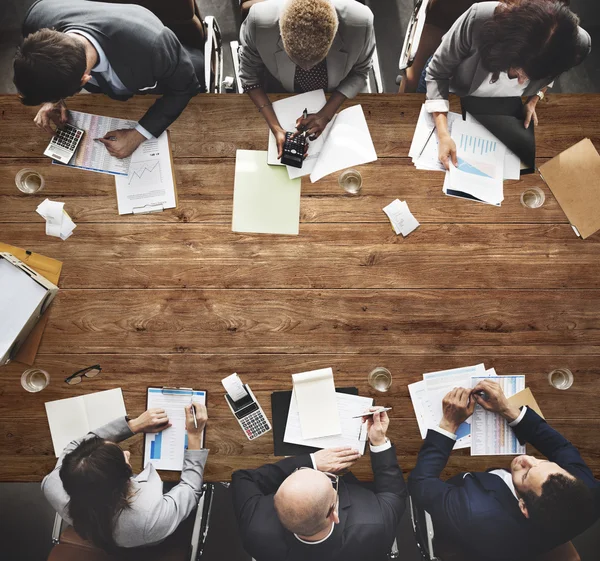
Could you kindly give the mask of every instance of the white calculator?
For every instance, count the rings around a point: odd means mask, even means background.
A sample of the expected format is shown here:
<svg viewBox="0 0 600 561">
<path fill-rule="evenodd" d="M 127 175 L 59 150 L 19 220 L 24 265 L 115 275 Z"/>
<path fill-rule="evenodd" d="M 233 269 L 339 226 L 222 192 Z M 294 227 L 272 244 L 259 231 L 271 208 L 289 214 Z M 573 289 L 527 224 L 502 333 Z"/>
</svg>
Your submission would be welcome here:
<svg viewBox="0 0 600 561">
<path fill-rule="evenodd" d="M 248 395 L 240 400 L 234 401 L 226 392 L 225 397 L 232 412 L 249 440 L 253 440 L 272 430 L 272 428 L 264 412 L 256 399 L 248 385 L 243 385 Z"/>
<path fill-rule="evenodd" d="M 69 124 L 66 124 L 57 130 L 43 154 L 64 164 L 68 164 L 76 150 L 83 136 L 85 131 L 77 128 Z"/>
</svg>

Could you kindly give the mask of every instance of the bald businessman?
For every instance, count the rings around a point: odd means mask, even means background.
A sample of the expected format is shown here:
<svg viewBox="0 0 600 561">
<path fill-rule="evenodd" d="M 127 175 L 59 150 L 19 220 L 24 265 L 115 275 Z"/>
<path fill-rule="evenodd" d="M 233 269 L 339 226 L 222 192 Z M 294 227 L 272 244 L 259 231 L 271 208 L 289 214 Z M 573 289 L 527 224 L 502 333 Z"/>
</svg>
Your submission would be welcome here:
<svg viewBox="0 0 600 561">
<path fill-rule="evenodd" d="M 339 472 L 352 466 L 360 456 L 357 451 L 350 448 L 337 448 L 321 450 L 313 454 L 287 458 L 275 464 L 269 464 L 254 470 L 238 470 L 232 477 L 234 507 L 245 549 L 258 561 L 299 561 L 309 559 L 313 561 L 383 561 L 392 547 L 399 521 L 405 509 L 407 493 L 401 470 L 397 461 L 395 448 L 386 437 L 389 420 L 386 412 L 367 418 L 371 461 L 374 477 L 374 488 L 370 490 L 361 485 L 351 474 L 341 477 Z"/>
</svg>

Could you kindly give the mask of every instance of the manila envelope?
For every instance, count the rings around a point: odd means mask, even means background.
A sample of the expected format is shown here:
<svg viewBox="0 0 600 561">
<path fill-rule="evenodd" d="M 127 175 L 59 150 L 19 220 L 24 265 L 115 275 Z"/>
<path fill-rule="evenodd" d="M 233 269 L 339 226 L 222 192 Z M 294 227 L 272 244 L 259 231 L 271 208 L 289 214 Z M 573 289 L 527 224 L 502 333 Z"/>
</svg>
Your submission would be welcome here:
<svg viewBox="0 0 600 561">
<path fill-rule="evenodd" d="M 545 418 L 541 410 L 530 389 L 531 388 L 525 388 L 525 389 L 512 396 L 508 398 L 509 403 L 519 407 L 526 406 L 534 410 L 540 417 Z"/>
<path fill-rule="evenodd" d="M 0 242 L 0 252 L 9 252 L 34 270 L 45 277 L 51 282 L 57 285 L 62 268 L 62 262 L 13 246 Z M 41 317 L 27 338 L 21 346 L 14 360 L 21 363 L 31 366 L 34 362 L 42 337 L 45 328 L 49 318 L 50 306 Z"/>
</svg>

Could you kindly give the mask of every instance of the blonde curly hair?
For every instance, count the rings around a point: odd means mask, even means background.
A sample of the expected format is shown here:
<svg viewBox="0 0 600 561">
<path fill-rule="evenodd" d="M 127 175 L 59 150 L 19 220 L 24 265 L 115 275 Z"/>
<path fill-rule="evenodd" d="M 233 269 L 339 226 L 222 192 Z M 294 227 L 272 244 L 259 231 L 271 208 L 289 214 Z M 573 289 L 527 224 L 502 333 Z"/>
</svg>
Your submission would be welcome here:
<svg viewBox="0 0 600 561">
<path fill-rule="evenodd" d="M 288 4 L 284 9 L 280 19 L 280 31 L 285 51 L 293 61 L 302 65 L 313 66 L 326 58 L 338 28 L 338 17 L 335 9 L 329 0 L 290 0 Z"/>
</svg>

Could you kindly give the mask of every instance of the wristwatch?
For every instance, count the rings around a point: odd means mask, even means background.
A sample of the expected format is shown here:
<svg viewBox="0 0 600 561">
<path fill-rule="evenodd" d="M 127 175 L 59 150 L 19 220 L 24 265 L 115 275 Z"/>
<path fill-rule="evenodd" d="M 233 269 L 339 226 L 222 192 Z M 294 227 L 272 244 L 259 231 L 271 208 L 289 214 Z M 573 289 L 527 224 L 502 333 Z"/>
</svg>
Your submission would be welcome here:
<svg viewBox="0 0 600 561">
<path fill-rule="evenodd" d="M 541 90 L 540 90 L 534 95 L 537 95 L 541 102 L 545 97 L 545 93 Z"/>
</svg>

